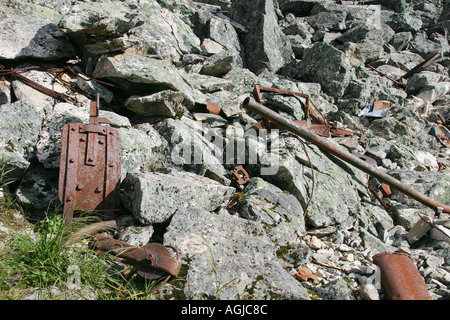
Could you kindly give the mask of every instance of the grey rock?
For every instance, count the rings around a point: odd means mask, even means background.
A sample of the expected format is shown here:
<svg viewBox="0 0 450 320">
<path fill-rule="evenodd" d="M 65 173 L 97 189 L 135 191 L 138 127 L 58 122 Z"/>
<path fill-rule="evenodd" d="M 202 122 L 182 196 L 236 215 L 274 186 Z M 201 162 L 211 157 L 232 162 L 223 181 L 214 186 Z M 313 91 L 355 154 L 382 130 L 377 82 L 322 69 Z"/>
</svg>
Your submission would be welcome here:
<svg viewBox="0 0 450 320">
<path fill-rule="evenodd" d="M 138 43 L 133 48 L 137 54 L 145 55 L 153 55 L 161 59 L 172 61 L 178 61 L 185 54 L 197 54 L 201 51 L 200 47 L 201 41 L 194 32 L 189 22 L 183 19 L 182 15 L 165 8 L 159 3 L 155 1 L 143 3 L 140 11 L 144 17 L 145 23 L 135 28 L 130 31 L 130 39 Z"/>
<path fill-rule="evenodd" d="M 103 2 L 82 2 L 74 3 L 63 17 L 59 24 L 61 28 L 66 29 L 68 33 L 85 33 L 98 36 L 116 36 L 121 35 L 144 22 L 143 18 L 136 9 L 135 5 L 130 1 L 120 2 L 107 1 Z"/>
<path fill-rule="evenodd" d="M 395 49 L 399 51 L 407 49 L 409 44 L 413 37 L 412 33 L 408 31 L 404 31 L 406 32 L 397 32 L 392 38 L 390 42 L 394 47 Z"/>
<path fill-rule="evenodd" d="M 324 29 L 332 31 L 342 31 L 347 28 L 345 23 L 347 15 L 345 12 L 320 12 L 316 14 L 306 17 L 305 20 L 308 24 L 316 30 L 320 30 Z"/>
<path fill-rule="evenodd" d="M 141 223 L 146 224 L 160 223 L 165 221 L 173 215 L 179 208 L 183 208 L 191 206 L 206 209 L 204 210 L 213 211 L 227 204 L 236 190 L 231 187 L 224 186 L 213 180 L 187 172 L 178 171 L 173 171 L 169 174 L 153 172 L 129 172 L 123 182 L 124 194 L 123 199 L 123 203 Z"/>
<path fill-rule="evenodd" d="M 359 25 L 352 28 L 343 33 L 342 36 L 338 37 L 336 40 L 343 43 L 348 42 L 352 42 L 356 43 L 364 41 L 370 41 L 381 46 L 387 43 L 391 40 L 395 33 L 389 26 L 385 24 L 380 24 L 382 25 L 376 28 L 367 26 Z"/>
<path fill-rule="evenodd" d="M 25 159 L 29 160 L 34 157 L 34 153 L 36 149 L 36 145 L 43 118 L 36 109 L 34 102 L 26 99 L 12 103 L 0 105 L 0 111 L 2 115 L 0 122 L 0 146 L 10 152 L 16 152 L 22 155 Z"/>
<path fill-rule="evenodd" d="M 18 100 L 28 99 L 35 102 L 36 110 L 43 116 L 51 110 L 55 104 L 56 104 L 62 101 L 42 92 L 23 82 L 15 78 L 12 82 L 12 87 L 14 94 Z M 42 70 L 29 70 L 21 73 L 21 75 L 35 82 L 42 87 L 67 95 L 73 96 L 67 87 L 63 86 L 59 81 L 55 81 L 55 78 L 47 72 Z M 23 68 L 32 66 L 29 63 L 19 64 L 18 68 Z M 82 102 L 84 97 L 80 97 Z"/>
<path fill-rule="evenodd" d="M 436 83 L 432 83 L 424 86 L 416 96 L 418 98 L 422 99 L 425 105 L 428 105 L 432 104 L 438 100 L 445 97 L 450 90 L 450 84 L 449 80 L 444 82 Z"/>
<path fill-rule="evenodd" d="M 122 149 L 122 162 L 121 178 L 123 180 L 128 172 L 140 170 L 152 170 L 170 165 L 170 161 L 167 160 L 167 155 L 165 151 L 167 147 L 166 142 L 151 125 L 146 130 L 142 130 L 135 128 L 119 128 L 117 129 L 121 139 Z"/>
<path fill-rule="evenodd" d="M 242 35 L 243 45 L 245 49 L 248 68 L 253 72 L 259 73 L 265 69 L 271 71 L 275 72 L 292 60 L 293 53 L 289 41 L 278 25 L 273 0 L 256 1 L 242 0 L 233 1 L 230 10 L 231 17 L 238 22 L 246 27 L 250 31 Z"/>
<path fill-rule="evenodd" d="M 19 59 L 34 58 L 47 60 L 68 59 L 72 58 L 76 56 L 76 51 L 74 46 L 67 38 L 62 30 L 52 22 L 45 19 L 27 16 L 16 16 L 3 19 L 0 23 L 0 59 Z"/>
<path fill-rule="evenodd" d="M 249 183 L 244 190 L 243 198 L 238 200 L 237 208 L 239 211 L 239 215 L 247 219 L 260 222 L 268 227 L 267 234 L 276 239 L 277 243 L 281 245 L 287 239 L 293 239 L 306 235 L 306 229 L 303 216 L 303 211 L 299 202 L 293 195 L 285 193 L 282 190 L 258 177 L 251 179 Z"/>
<path fill-rule="evenodd" d="M 449 176 L 444 172 L 423 171 L 403 170 L 396 170 L 390 174 L 392 174 L 392 176 L 401 181 L 401 182 L 414 188 L 420 192 L 439 202 L 446 204 L 450 202 L 448 190 L 450 182 Z M 414 208 L 422 208 L 424 205 L 419 204 L 414 200 L 399 192 L 394 190 L 391 198 L 403 204 L 409 205 Z"/>
<path fill-rule="evenodd" d="M 224 138 L 222 133 L 217 133 L 206 124 L 200 121 L 195 121 L 184 117 L 180 120 L 166 119 L 157 126 L 158 133 L 168 142 L 168 151 L 172 163 L 186 170 L 202 175 L 209 175 L 214 176 L 216 180 L 220 181 L 225 184 L 229 183 L 227 177 L 228 174 L 223 165 L 225 161 L 223 158 Z"/>
<path fill-rule="evenodd" d="M 183 93 L 176 91 L 168 90 L 164 90 L 153 94 L 145 96 L 130 96 L 125 102 L 125 107 L 130 110 L 140 115 L 147 116 L 159 116 L 172 117 L 181 116 L 188 112 L 183 103 L 186 97 Z"/>
<path fill-rule="evenodd" d="M 17 181 L 22 178 L 22 177 L 26 171 L 30 164 L 30 162 L 25 159 L 24 155 L 17 152 L 11 152 L 3 148 L 0 148 L 0 163 L 5 166 L 3 172 L 2 170 L 1 183 L 6 187 L 11 183 Z"/>
<path fill-rule="evenodd" d="M 361 299 L 366 300 L 379 300 L 380 298 L 378 291 L 374 285 L 372 284 L 364 284 L 362 285 L 361 285 L 359 293 L 360 293 Z"/>
<path fill-rule="evenodd" d="M 200 74 L 208 75 L 217 77 L 221 77 L 228 73 L 231 69 L 237 65 L 237 56 L 236 52 L 232 51 L 226 51 L 224 50 L 209 57 L 204 63 L 200 71 Z"/>
<path fill-rule="evenodd" d="M 202 94 L 190 88 L 176 68 L 162 61 L 127 52 L 123 54 L 113 55 L 105 55 L 99 61 L 93 74 L 97 74 L 103 72 L 98 78 L 105 78 L 117 83 L 130 93 L 138 95 L 143 93 L 156 92 L 164 90 L 174 90 L 183 93 L 186 97 L 185 105 L 191 105 L 195 102 L 202 102 L 204 98 Z"/>
<path fill-rule="evenodd" d="M 356 300 L 352 293 L 352 292 L 347 283 L 344 279 L 340 278 L 332 281 L 320 287 L 313 287 L 309 290 L 313 290 L 320 297 L 325 300 Z"/>
<path fill-rule="evenodd" d="M 315 44 L 310 48 L 305 49 L 303 55 L 303 59 L 296 64 L 296 68 L 299 73 L 294 77 L 300 80 L 319 83 L 322 87 L 323 91 L 332 96 L 337 98 L 343 95 L 345 90 L 349 84 L 351 80 L 356 78 L 355 69 L 361 66 L 362 61 L 356 52 L 356 48 L 354 44 L 350 44 L 345 51 L 339 50 L 328 44 L 319 42 Z"/>
<path fill-rule="evenodd" d="M 417 73 L 412 76 L 408 79 L 407 87 L 406 88 L 407 92 L 412 94 L 416 94 L 421 91 L 425 87 L 432 84 L 437 83 L 444 81 L 447 78 L 441 74 L 433 72 L 427 71 L 424 71 Z"/>
<path fill-rule="evenodd" d="M 436 36 L 433 38 L 427 36 L 425 32 L 421 31 L 421 32 L 416 33 L 411 42 L 411 47 L 412 47 L 411 51 L 419 54 L 425 59 L 429 58 L 439 52 L 442 56 L 447 55 L 450 50 L 450 47 L 447 38 L 441 35 Z"/>
<path fill-rule="evenodd" d="M 51 206 L 55 206 L 59 203 L 58 194 L 58 189 L 59 169 L 46 169 L 42 164 L 37 164 L 28 169 L 15 192 L 16 197 L 18 202 L 25 207 L 37 210 L 46 210 Z"/>
<path fill-rule="evenodd" d="M 238 34 L 234 28 L 229 20 L 214 17 L 213 16 L 209 22 L 209 35 L 211 39 L 215 41 L 221 45 L 226 49 L 235 51 L 242 54 L 242 46 L 239 40 Z"/>
<path fill-rule="evenodd" d="M 164 243 L 179 248 L 183 263 L 187 265 L 188 271 L 185 284 L 183 290 L 187 298 L 218 299 L 224 300 L 240 298 L 255 299 L 288 299 L 305 300 L 309 299 L 306 289 L 285 270 L 281 266 L 277 259 L 275 245 L 265 237 L 264 233 L 258 223 L 234 216 L 222 211 L 216 214 L 197 208 L 185 208 L 177 211 L 173 217 L 164 236 Z"/>
<path fill-rule="evenodd" d="M 6 104 L 11 102 L 11 84 L 7 81 L 0 81 L 0 104 Z"/>
<path fill-rule="evenodd" d="M 360 199 L 357 190 L 361 188 L 366 178 L 361 172 L 356 171 L 337 159 L 331 158 L 324 155 L 314 146 L 310 145 L 306 145 L 307 152 L 314 168 L 314 194 L 306 216 L 306 223 L 315 227 L 325 227 L 342 223 L 348 219 L 352 212 L 357 212 L 360 205 Z M 275 174 L 265 177 L 265 179 L 284 190 L 289 191 L 298 199 L 302 206 L 303 210 L 305 210 L 310 199 L 313 186 L 313 179 L 308 158 L 297 139 L 292 139 L 288 141 L 292 154 L 281 155 L 279 159 L 279 165 L 278 170 Z M 332 190 L 347 190 L 337 198 L 337 194 Z"/>
</svg>

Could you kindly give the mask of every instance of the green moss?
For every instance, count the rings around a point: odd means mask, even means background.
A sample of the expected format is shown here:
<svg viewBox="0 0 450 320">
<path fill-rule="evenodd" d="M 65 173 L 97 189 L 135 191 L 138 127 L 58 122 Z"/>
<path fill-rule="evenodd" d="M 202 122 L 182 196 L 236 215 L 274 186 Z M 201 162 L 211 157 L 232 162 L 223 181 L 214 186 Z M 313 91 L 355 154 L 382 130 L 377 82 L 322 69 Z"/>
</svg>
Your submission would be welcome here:
<svg viewBox="0 0 450 320">
<path fill-rule="evenodd" d="M 317 293 L 311 289 L 307 289 L 307 291 L 311 300 L 324 300 L 318 295 L 317 294 Z"/>
</svg>

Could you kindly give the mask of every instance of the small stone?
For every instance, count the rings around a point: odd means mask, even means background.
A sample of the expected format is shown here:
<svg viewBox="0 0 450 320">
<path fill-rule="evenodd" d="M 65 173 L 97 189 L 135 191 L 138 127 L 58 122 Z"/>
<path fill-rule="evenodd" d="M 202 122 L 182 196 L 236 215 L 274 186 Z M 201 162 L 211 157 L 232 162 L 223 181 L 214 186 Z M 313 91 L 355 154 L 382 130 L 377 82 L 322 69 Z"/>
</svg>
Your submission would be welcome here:
<svg viewBox="0 0 450 320">
<path fill-rule="evenodd" d="M 323 243 L 320 239 L 315 236 L 312 236 L 308 244 L 308 246 L 312 249 L 321 249 L 323 247 Z"/>
<path fill-rule="evenodd" d="M 343 258 L 347 261 L 352 262 L 353 262 L 355 258 L 353 254 L 352 253 L 350 253 L 348 254 Z"/>
<path fill-rule="evenodd" d="M 360 288 L 360 295 L 363 300 L 379 300 L 379 295 L 378 291 L 374 285 L 372 284 L 363 284 Z"/>
</svg>

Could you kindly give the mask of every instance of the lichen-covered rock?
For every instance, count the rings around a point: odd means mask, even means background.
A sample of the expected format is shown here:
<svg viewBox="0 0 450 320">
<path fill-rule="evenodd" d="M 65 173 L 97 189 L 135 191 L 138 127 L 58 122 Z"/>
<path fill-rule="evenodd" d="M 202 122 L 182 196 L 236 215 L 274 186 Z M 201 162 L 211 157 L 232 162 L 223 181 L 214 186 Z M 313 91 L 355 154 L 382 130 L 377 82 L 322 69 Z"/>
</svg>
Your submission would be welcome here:
<svg viewBox="0 0 450 320">
<path fill-rule="evenodd" d="M 200 53 L 200 40 L 194 32 L 192 28 L 182 16 L 166 8 L 162 5 L 155 1 L 148 1 L 143 3 L 140 11 L 144 19 L 145 23 L 131 30 L 130 35 L 130 39 L 137 42 L 132 48 L 136 53 L 144 55 L 155 55 L 165 60 L 174 61 L 179 61 L 184 54 L 195 53 Z M 189 7 L 184 7 L 188 11 Z"/>
<path fill-rule="evenodd" d="M 173 217 L 164 237 L 165 244 L 177 247 L 181 254 L 181 259 L 188 269 L 183 292 L 188 299 L 199 298 L 213 299 L 217 298 L 222 300 L 233 299 L 285 299 L 308 300 L 309 296 L 305 288 L 281 266 L 276 256 L 276 246 L 264 236 L 264 233 L 258 223 L 231 215 L 225 211 L 220 211 L 216 214 L 194 207 L 190 207 L 177 210 Z"/>
<path fill-rule="evenodd" d="M 297 73 L 294 77 L 300 80 L 320 83 L 324 91 L 328 94 L 336 98 L 341 97 L 352 79 L 356 79 L 355 69 L 361 66 L 363 62 L 357 52 L 354 44 L 351 44 L 341 50 L 339 50 L 329 44 L 318 42 L 310 48 L 305 49 L 303 55 L 303 59 L 296 63 L 296 67 Z"/>
<path fill-rule="evenodd" d="M 136 6 L 130 1 L 123 1 L 119 2 L 111 1 L 95 1 L 93 2 L 77 2 L 72 4 L 69 10 L 63 17 L 59 24 L 61 28 L 65 29 L 69 33 L 85 33 L 97 36 L 116 36 L 121 35 L 133 28 L 140 25 L 144 22 L 142 15 L 136 10 Z"/>
<path fill-rule="evenodd" d="M 289 40 L 278 25 L 273 0 L 256 1 L 242 0 L 233 1 L 230 9 L 230 13 L 233 19 L 246 27 L 250 31 L 242 35 L 248 67 L 253 72 L 258 73 L 266 69 L 270 71 L 275 72 L 288 63 L 292 61 L 293 53 Z"/>
<path fill-rule="evenodd" d="M 125 102 L 125 107 L 130 110 L 140 115 L 147 116 L 152 116 L 179 117 L 188 112 L 183 103 L 186 97 L 183 93 L 176 91 L 168 90 L 164 90 L 153 94 L 145 96 L 130 96 Z"/>
<path fill-rule="evenodd" d="M 192 105 L 196 102 L 204 102 L 204 97 L 200 92 L 191 88 L 185 81 L 176 68 L 159 60 L 127 52 L 123 54 L 113 55 L 105 55 L 99 61 L 93 74 L 102 74 L 97 77 L 108 79 L 118 84 L 131 94 L 139 94 L 169 90 L 174 90 L 183 93 L 186 97 L 185 105 Z"/>
<path fill-rule="evenodd" d="M 0 112 L 2 116 L 0 119 L 0 146 L 10 152 L 16 152 L 24 156 L 25 159 L 30 159 L 34 157 L 34 153 L 36 149 L 36 145 L 41 127 L 43 118 L 36 108 L 35 102 L 26 99 L 12 103 L 0 105 Z"/>
<path fill-rule="evenodd" d="M 267 227 L 267 233 L 273 241 L 281 245 L 289 243 L 298 237 L 306 236 L 306 229 L 303 216 L 303 211 L 301 205 L 293 195 L 282 191 L 282 190 L 258 177 L 251 179 L 249 183 L 245 188 L 242 197 L 239 199 L 236 207 L 241 217 L 254 221 L 258 221 Z"/>
<path fill-rule="evenodd" d="M 47 60 L 67 59 L 74 58 L 76 54 L 75 46 L 70 42 L 63 31 L 51 21 L 42 18 L 19 16 L 13 16 L 0 20 L 0 59 L 22 59 L 31 58 Z"/>
<path fill-rule="evenodd" d="M 235 191 L 233 187 L 224 186 L 217 182 L 208 178 L 196 175 L 191 173 L 178 171 L 173 171 L 167 174 L 155 172 L 129 172 L 123 182 L 124 192 L 123 202 L 125 207 L 129 209 L 133 214 L 141 223 L 146 224 L 160 223 L 165 221 L 173 215 L 179 208 L 192 207 L 201 208 L 208 211 L 213 211 L 218 209 L 228 203 Z"/>
</svg>

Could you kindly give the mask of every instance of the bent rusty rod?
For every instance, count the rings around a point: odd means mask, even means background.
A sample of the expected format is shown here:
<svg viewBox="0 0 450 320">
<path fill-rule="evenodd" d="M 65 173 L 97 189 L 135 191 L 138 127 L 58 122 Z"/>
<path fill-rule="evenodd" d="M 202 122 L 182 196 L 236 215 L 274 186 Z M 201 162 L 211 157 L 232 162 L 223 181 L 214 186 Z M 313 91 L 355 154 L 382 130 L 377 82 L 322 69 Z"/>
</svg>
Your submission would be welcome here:
<svg viewBox="0 0 450 320">
<path fill-rule="evenodd" d="M 292 121 L 280 115 L 272 110 L 257 102 L 248 96 L 243 103 L 243 107 L 269 120 L 312 143 L 316 145 L 321 149 L 339 158 L 372 176 L 386 183 L 399 191 L 425 205 L 436 210 L 440 207 L 443 208 L 443 212 L 450 213 L 450 206 L 441 203 L 430 198 L 411 187 L 403 184 L 398 180 L 369 164 L 348 152 L 338 148 L 327 140 L 298 125 Z"/>
</svg>

